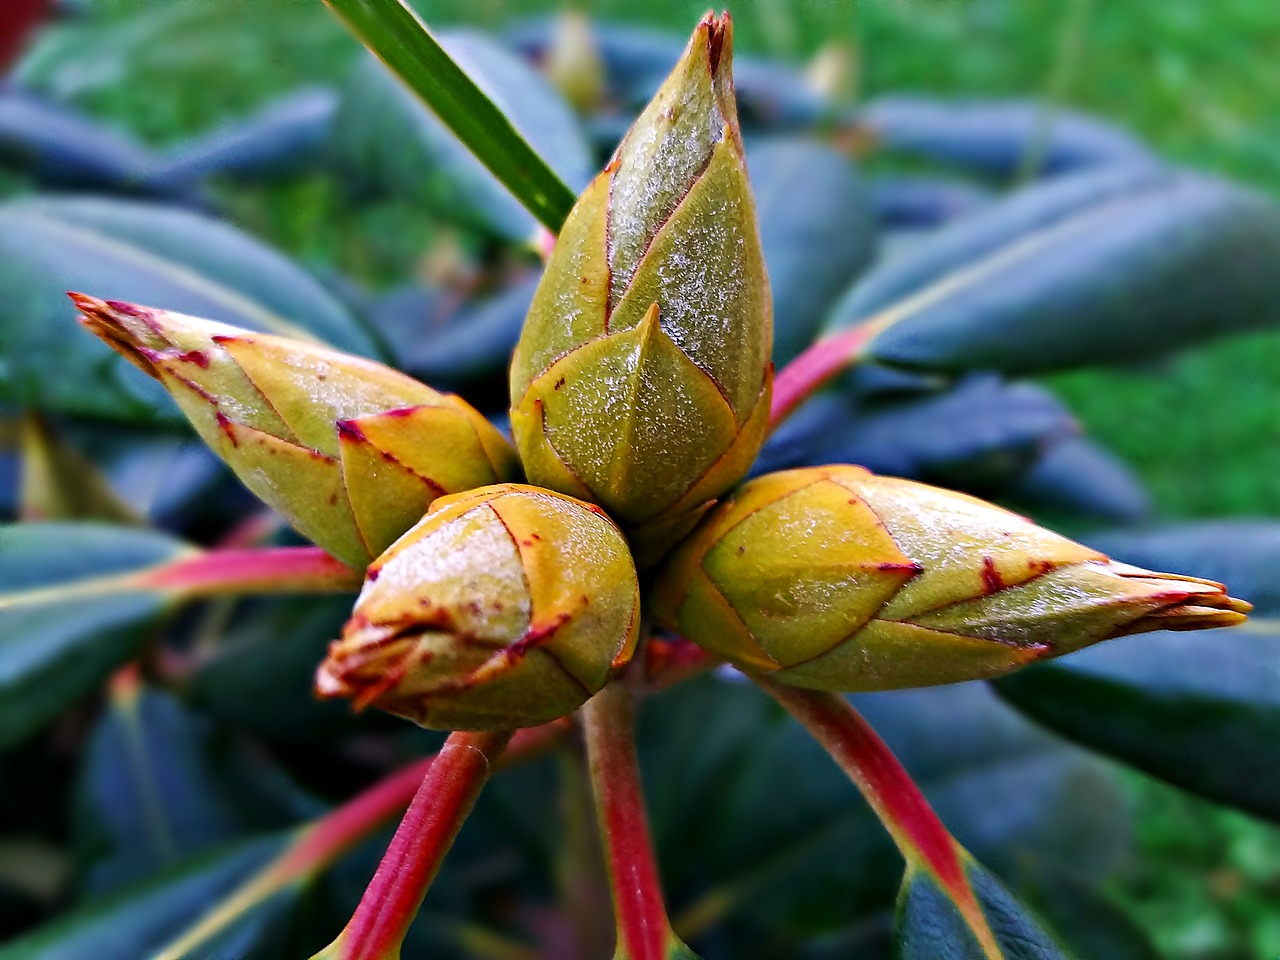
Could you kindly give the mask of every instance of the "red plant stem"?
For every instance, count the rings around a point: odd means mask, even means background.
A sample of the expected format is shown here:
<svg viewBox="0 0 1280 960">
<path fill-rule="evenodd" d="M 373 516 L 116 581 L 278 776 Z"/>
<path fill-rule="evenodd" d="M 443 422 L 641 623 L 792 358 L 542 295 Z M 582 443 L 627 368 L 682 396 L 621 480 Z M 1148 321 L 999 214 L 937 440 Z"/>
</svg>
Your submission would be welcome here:
<svg viewBox="0 0 1280 960">
<path fill-rule="evenodd" d="M 0 78 L 4 75 L 22 52 L 30 34 L 44 17 L 52 11 L 52 0 L 4 0 L 0 5 Z"/>
<path fill-rule="evenodd" d="M 929 871 L 954 903 L 990 956 L 1001 956 L 965 872 L 963 852 L 927 802 L 919 788 L 882 739 L 846 699 L 827 692 L 790 687 L 758 676 L 752 679 L 790 713 L 807 729 L 857 786 L 894 839 L 906 860 Z"/>
<path fill-rule="evenodd" d="M 140 575 L 134 584 L 146 588 L 166 589 L 196 596 L 293 592 L 346 592 L 359 589 L 364 573 L 347 566 L 317 547 L 279 547 L 252 549 L 218 549 L 179 560 Z"/>
<path fill-rule="evenodd" d="M 285 887 L 313 877 L 383 827 L 392 818 L 408 806 L 436 762 L 434 754 L 397 771 L 303 829 L 278 858 L 251 877 L 157 955 L 156 960 L 177 960 L 190 954 L 264 900 Z M 573 725 L 567 718 L 542 726 L 518 731 L 497 764 L 501 769 L 542 755 L 561 740 Z"/>
<path fill-rule="evenodd" d="M 583 707 L 583 724 L 599 823 L 611 884 L 618 937 L 617 958 L 628 960 L 662 960 L 673 937 L 664 904 L 641 791 L 634 739 L 633 694 L 625 679 L 609 684 Z"/>
<path fill-rule="evenodd" d="M 857 361 L 864 347 L 881 328 L 875 323 L 866 323 L 857 327 L 817 341 L 795 358 L 778 373 L 774 381 L 769 426 L 771 432 L 803 403 L 837 376 Z"/>
<path fill-rule="evenodd" d="M 345 960 L 388 960 L 399 957 L 399 948 L 429 886 L 453 840 L 471 810 L 490 773 L 492 762 L 502 753 L 511 737 L 512 731 L 480 732 L 452 732 L 422 781 L 375 874 L 351 919 L 338 939 L 338 956 Z"/>
</svg>

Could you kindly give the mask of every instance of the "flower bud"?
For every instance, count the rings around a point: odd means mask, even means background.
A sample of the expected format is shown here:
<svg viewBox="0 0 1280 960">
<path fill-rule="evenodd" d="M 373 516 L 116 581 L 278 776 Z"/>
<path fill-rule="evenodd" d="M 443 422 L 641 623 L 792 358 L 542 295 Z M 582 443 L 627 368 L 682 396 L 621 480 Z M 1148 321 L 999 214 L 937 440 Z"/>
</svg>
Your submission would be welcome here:
<svg viewBox="0 0 1280 960">
<path fill-rule="evenodd" d="M 371 566 L 353 614 L 316 675 L 321 696 L 350 696 L 360 708 L 371 703 L 429 728 L 478 730 L 537 725 L 572 712 L 605 685 L 612 672 L 629 661 L 638 635 L 639 597 L 636 573 L 623 535 L 599 507 L 535 487 L 507 483 L 438 499 L 425 517 Z"/>
<path fill-rule="evenodd" d="M 1227 596 L 1219 583 L 1128 567 L 979 499 L 905 480 L 876 476 L 857 466 L 827 466 L 774 473 L 752 480 L 710 513 L 695 533 L 670 556 L 659 575 L 650 612 L 658 622 L 745 669 L 799 686 L 848 692 L 923 686 L 992 677 L 1114 637 L 1156 629 L 1195 629 L 1240 623 L 1250 606 Z"/>
<path fill-rule="evenodd" d="M 171 312 L 73 294 L 85 326 L 166 387 L 201 437 L 257 496 L 287 519 L 300 533 L 348 564 L 363 567 L 416 522 L 436 497 L 518 476 L 519 468 L 512 446 L 484 417 L 456 396 L 442 394 L 391 368 L 317 345 L 245 330 Z"/>
<path fill-rule="evenodd" d="M 710 502 L 742 478 L 763 441 L 771 394 L 771 304 L 753 201 L 746 174 L 731 77 L 731 24 L 710 16 L 698 26 L 680 62 L 620 144 L 611 162 L 584 192 L 563 227 L 527 317 L 511 369 L 512 427 L 530 481 L 602 504 L 628 529 L 639 562 L 648 563 L 690 528 Z"/>
</svg>

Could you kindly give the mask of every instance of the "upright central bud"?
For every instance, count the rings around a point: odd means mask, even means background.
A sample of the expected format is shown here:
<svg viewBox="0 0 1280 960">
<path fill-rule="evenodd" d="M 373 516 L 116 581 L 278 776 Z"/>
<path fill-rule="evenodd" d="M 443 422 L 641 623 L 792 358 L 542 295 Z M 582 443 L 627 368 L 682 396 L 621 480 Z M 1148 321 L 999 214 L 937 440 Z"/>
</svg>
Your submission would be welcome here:
<svg viewBox="0 0 1280 960">
<path fill-rule="evenodd" d="M 694 525 L 713 500 L 742 479 L 764 439 L 771 393 L 771 302 L 738 125 L 731 71 L 731 24 L 728 16 L 704 18 L 678 64 L 618 147 L 613 159 L 581 196 L 563 228 L 532 305 L 511 365 L 512 427 L 529 480 L 601 504 L 628 529 L 639 563 L 652 562 Z"/>
</svg>

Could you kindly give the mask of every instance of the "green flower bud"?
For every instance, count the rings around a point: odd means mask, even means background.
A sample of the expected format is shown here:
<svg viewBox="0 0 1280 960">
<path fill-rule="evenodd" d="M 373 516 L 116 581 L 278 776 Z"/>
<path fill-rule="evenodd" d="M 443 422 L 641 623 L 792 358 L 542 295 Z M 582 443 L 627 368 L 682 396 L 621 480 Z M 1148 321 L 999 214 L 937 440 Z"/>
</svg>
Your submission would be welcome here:
<svg viewBox="0 0 1280 960">
<path fill-rule="evenodd" d="M 771 302 L 738 125 L 731 73 L 731 28 L 728 17 L 703 20 L 679 63 L 619 146 L 614 158 L 581 196 L 562 229 L 529 312 L 511 369 L 512 426 L 527 474 L 533 482 L 602 504 L 628 529 L 640 563 L 647 563 L 686 533 L 715 498 L 741 480 L 764 440 L 771 392 Z"/>
<path fill-rule="evenodd" d="M 995 676 L 1114 637 L 1156 629 L 1193 629 L 1238 624 L 1250 606 L 1227 596 L 1219 583 L 1131 568 L 976 498 L 905 480 L 875 476 L 856 466 L 831 466 L 779 472 L 755 479 L 719 505 L 668 559 L 656 583 L 651 612 L 655 620 L 744 669 L 799 686 L 849 692 L 932 685 Z"/>
<path fill-rule="evenodd" d="M 519 476 L 518 462 L 509 443 L 482 415 L 456 396 L 442 394 L 388 367 L 317 345 L 249 331 L 175 313 L 74 295 L 85 326 L 167 388 L 204 441 L 231 467 L 246 486 L 308 538 L 346 563 L 362 568 L 419 519 L 436 497 Z"/>
<path fill-rule="evenodd" d="M 424 518 L 371 566 L 352 617 L 317 673 L 317 691 L 323 696 L 349 696 L 361 707 L 373 704 L 429 728 L 477 730 L 539 725 L 572 712 L 603 687 L 613 672 L 630 660 L 638 636 L 639 592 L 635 568 L 623 535 L 599 507 L 535 487 L 505 483 L 438 499 Z"/>
</svg>

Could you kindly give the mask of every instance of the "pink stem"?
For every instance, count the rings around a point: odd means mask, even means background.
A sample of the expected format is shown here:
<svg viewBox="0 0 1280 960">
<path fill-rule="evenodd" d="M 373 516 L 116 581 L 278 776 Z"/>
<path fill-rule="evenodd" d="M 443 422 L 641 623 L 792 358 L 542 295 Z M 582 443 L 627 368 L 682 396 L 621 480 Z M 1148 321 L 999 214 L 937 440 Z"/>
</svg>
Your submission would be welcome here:
<svg viewBox="0 0 1280 960">
<path fill-rule="evenodd" d="M 673 938 L 665 908 L 642 796 L 634 740 L 633 696 L 624 679 L 608 685 L 583 708 L 583 724 L 596 800 L 597 813 L 611 883 L 619 944 L 616 956 L 628 960 L 662 960 Z"/>
<path fill-rule="evenodd" d="M 865 324 L 813 343 L 779 372 L 774 380 L 769 429 L 773 430 L 803 403 L 856 361 L 865 345 L 879 329 L 875 324 Z"/>
<path fill-rule="evenodd" d="M 247 880 L 215 905 L 197 922 L 158 955 L 158 960 L 176 960 L 197 952 L 213 938 L 279 890 L 313 877 L 381 828 L 396 815 L 406 809 L 436 762 L 433 755 L 394 773 L 306 827 L 277 859 Z M 539 727 L 519 730 L 500 760 L 500 768 L 539 756 L 560 741 L 573 724 L 566 719 Z"/>
<path fill-rule="evenodd" d="M 347 566 L 317 547 L 279 547 L 254 549 L 217 549 L 175 562 L 143 574 L 138 578 L 137 585 L 147 588 L 169 589 L 194 595 L 212 595 L 296 592 L 346 592 L 358 589 L 363 579 L 362 572 Z"/>
<path fill-rule="evenodd" d="M 919 788 L 882 739 L 846 699 L 826 692 L 793 687 L 755 676 L 754 681 L 794 716 L 813 736 L 857 786 L 894 839 L 908 863 L 919 865 L 932 873 L 964 917 L 989 954 L 998 957 L 1000 953 L 966 875 L 962 849 L 940 821 Z"/>
<path fill-rule="evenodd" d="M 400 945 L 447 850 L 465 820 L 490 773 L 492 762 L 502 753 L 512 735 L 510 731 L 482 732 L 452 732 L 422 781 L 375 874 L 350 921 L 338 939 L 341 960 L 386 960 L 399 956 Z"/>
<path fill-rule="evenodd" d="M 27 42 L 29 35 L 52 10 L 52 0 L 3 0 L 3 4 L 0 8 L 0 76 L 4 75 L 12 64 L 17 61 Z"/>
</svg>

